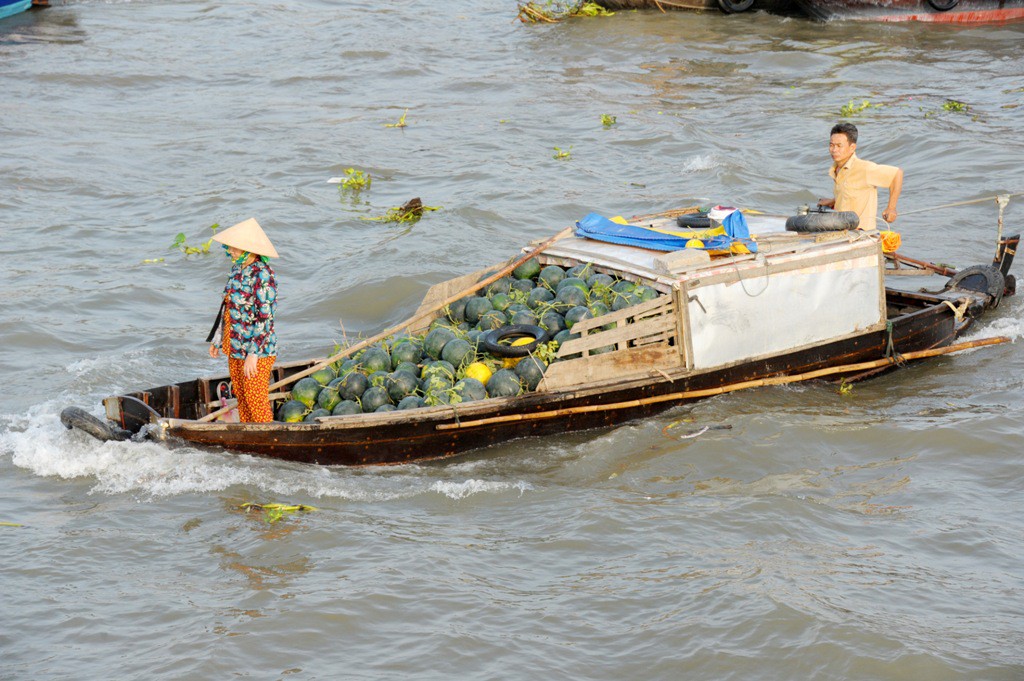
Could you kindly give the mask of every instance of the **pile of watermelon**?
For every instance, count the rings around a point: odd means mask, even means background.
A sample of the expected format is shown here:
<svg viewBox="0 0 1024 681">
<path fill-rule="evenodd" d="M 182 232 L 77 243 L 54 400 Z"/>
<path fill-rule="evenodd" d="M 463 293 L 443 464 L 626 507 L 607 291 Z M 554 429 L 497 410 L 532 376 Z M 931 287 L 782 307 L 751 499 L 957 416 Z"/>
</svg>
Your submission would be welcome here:
<svg viewBox="0 0 1024 681">
<path fill-rule="evenodd" d="M 660 293 L 649 286 L 595 272 L 589 262 L 567 269 L 554 265 L 543 267 L 533 258 L 477 293 L 450 304 L 422 336 L 398 335 L 370 346 L 351 358 L 323 368 L 293 385 L 290 398 L 277 408 L 276 420 L 287 422 L 314 421 L 317 417 L 411 409 L 442 404 L 455 404 L 488 398 L 513 396 L 536 390 L 559 345 L 580 335 L 572 332 L 574 325 L 584 319 L 597 317 L 656 298 Z M 480 337 L 489 330 L 516 325 L 533 325 L 546 329 L 551 338 L 524 358 L 496 358 L 483 347 Z M 591 352 L 606 352 L 615 349 L 611 346 Z"/>
</svg>

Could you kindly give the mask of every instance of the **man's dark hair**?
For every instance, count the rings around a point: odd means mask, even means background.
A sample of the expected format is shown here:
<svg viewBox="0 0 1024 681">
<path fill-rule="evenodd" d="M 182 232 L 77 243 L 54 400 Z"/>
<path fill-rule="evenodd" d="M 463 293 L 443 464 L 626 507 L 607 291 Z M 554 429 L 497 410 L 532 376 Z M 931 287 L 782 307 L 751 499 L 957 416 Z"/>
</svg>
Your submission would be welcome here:
<svg viewBox="0 0 1024 681">
<path fill-rule="evenodd" d="M 852 123 L 845 122 L 834 125 L 831 130 L 830 135 L 843 134 L 847 137 L 850 144 L 856 144 L 858 137 L 858 128 Z"/>
</svg>

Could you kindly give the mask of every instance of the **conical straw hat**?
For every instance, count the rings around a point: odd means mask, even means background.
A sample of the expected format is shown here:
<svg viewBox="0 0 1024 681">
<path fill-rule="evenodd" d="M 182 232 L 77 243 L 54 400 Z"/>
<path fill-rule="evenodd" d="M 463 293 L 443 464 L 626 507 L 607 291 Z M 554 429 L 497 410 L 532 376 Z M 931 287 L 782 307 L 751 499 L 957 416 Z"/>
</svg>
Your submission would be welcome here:
<svg viewBox="0 0 1024 681">
<path fill-rule="evenodd" d="M 273 245 L 255 218 L 250 218 L 214 235 L 212 240 L 258 255 L 273 257 L 279 257 Z"/>
</svg>

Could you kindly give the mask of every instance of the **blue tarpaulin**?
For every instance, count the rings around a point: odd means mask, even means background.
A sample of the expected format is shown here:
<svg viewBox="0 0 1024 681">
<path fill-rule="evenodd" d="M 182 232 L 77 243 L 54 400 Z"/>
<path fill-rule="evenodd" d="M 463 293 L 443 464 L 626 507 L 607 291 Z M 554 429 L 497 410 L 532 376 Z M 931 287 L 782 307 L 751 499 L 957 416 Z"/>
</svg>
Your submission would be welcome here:
<svg viewBox="0 0 1024 681">
<path fill-rule="evenodd" d="M 611 243 L 662 251 L 673 251 L 685 249 L 690 241 L 698 238 L 703 244 L 703 250 L 714 251 L 732 251 L 735 244 L 746 248 L 744 252 L 757 252 L 757 244 L 749 238 L 749 230 L 742 212 L 737 209 L 722 221 L 722 229 L 697 231 L 657 229 L 634 225 L 626 225 L 615 222 L 596 213 L 590 213 L 576 223 L 575 235 Z"/>
</svg>

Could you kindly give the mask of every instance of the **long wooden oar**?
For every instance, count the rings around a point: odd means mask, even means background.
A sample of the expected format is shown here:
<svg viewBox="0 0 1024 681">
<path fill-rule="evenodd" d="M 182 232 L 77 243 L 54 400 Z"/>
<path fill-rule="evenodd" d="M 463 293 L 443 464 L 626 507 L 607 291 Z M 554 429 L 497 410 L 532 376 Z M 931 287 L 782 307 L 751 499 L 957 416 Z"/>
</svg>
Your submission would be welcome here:
<svg viewBox="0 0 1024 681">
<path fill-rule="evenodd" d="M 755 387 L 786 384 L 819 378 L 824 376 L 857 371 L 893 365 L 899 361 L 921 359 L 984 346 L 1010 342 L 1011 338 L 999 336 L 932 349 L 903 353 L 898 361 L 895 357 L 827 368 L 790 376 L 779 376 L 742 382 L 716 388 L 686 391 L 615 403 L 568 408 L 550 411 L 493 417 L 447 424 L 438 424 L 435 430 L 448 430 L 468 428 L 499 423 L 553 418 L 575 414 L 633 408 L 657 403 L 712 396 Z"/>
<path fill-rule="evenodd" d="M 431 308 L 420 313 L 395 326 L 345 349 L 338 353 L 307 369 L 292 375 L 269 386 L 270 391 L 290 384 L 315 372 L 368 346 L 409 327 L 421 320 L 434 314 L 446 306 L 465 296 L 490 284 L 511 272 L 521 264 L 534 257 L 555 242 L 573 233 L 573 227 L 568 227 L 543 242 L 535 248 L 492 275 L 450 296 Z M 236 407 L 237 401 L 233 399 L 225 406 L 200 418 L 197 422 L 209 422 Z"/>
</svg>

